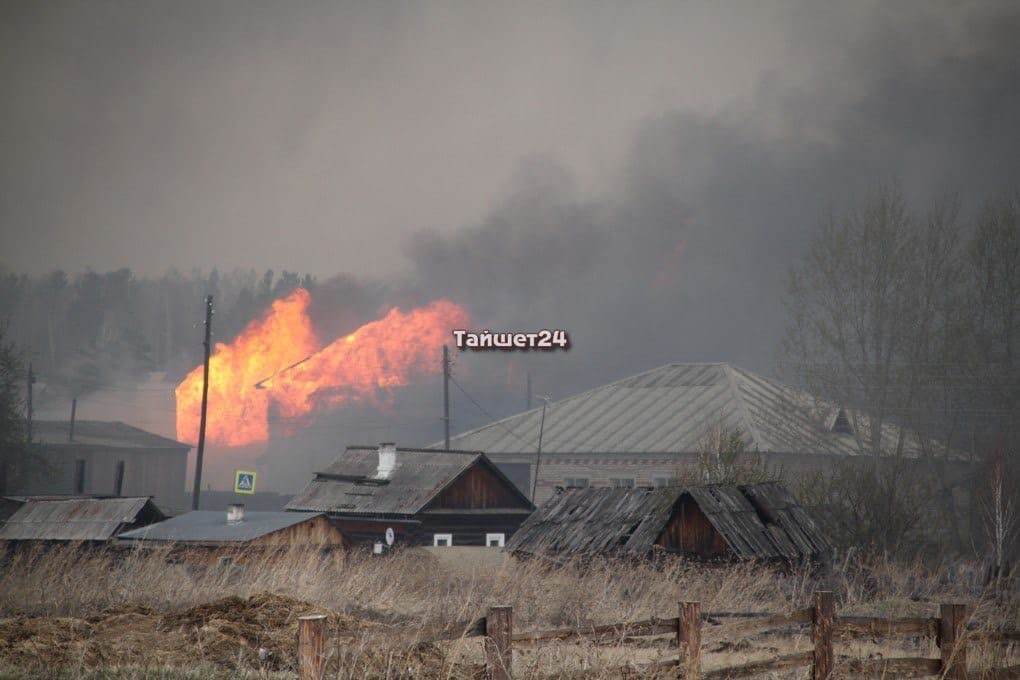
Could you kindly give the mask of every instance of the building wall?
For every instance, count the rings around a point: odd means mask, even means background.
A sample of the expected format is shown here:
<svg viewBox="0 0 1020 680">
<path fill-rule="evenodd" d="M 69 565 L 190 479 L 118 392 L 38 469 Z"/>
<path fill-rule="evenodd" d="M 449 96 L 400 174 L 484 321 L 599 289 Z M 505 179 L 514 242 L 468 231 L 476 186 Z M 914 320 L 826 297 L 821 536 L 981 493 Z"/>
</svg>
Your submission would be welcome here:
<svg viewBox="0 0 1020 680">
<path fill-rule="evenodd" d="M 156 504 L 163 508 L 184 507 L 187 449 L 147 449 L 107 448 L 90 446 L 41 444 L 35 447 L 35 453 L 43 462 L 41 469 L 37 469 L 11 494 L 76 494 L 75 481 L 77 460 L 85 460 L 85 473 L 82 494 L 114 495 L 117 463 L 124 460 L 124 476 L 122 496 L 154 496 Z"/>
<path fill-rule="evenodd" d="M 660 454 L 628 453 L 610 454 L 543 454 L 541 462 L 535 502 L 540 505 L 551 497 L 558 486 L 569 486 L 568 481 L 583 479 L 592 487 L 610 487 L 618 480 L 632 481 L 634 486 L 652 486 L 675 477 L 679 471 L 695 472 L 698 468 L 698 455 L 693 453 Z M 821 454 L 767 453 L 761 455 L 769 469 L 786 480 L 802 475 L 832 472 L 836 465 L 848 461 L 872 465 L 873 459 L 865 457 L 851 458 Z M 944 481 L 951 487 L 959 487 L 973 470 L 973 465 L 966 462 L 951 462 L 913 461 L 920 471 L 925 471 Z M 497 465 L 514 464 L 529 464 L 533 478 L 535 466 L 535 454 L 487 454 Z"/>
<path fill-rule="evenodd" d="M 320 516 L 276 532 L 271 533 L 252 541 L 249 545 L 263 548 L 268 547 L 293 547 L 291 546 L 322 548 L 347 547 L 350 543 L 336 526 L 332 524 L 326 516 Z"/>
<path fill-rule="evenodd" d="M 693 553 L 703 558 L 723 557 L 730 552 L 722 537 L 711 524 L 707 517 L 690 497 L 685 495 L 680 501 L 670 521 L 656 543 L 667 550 L 686 553 Z"/>
</svg>

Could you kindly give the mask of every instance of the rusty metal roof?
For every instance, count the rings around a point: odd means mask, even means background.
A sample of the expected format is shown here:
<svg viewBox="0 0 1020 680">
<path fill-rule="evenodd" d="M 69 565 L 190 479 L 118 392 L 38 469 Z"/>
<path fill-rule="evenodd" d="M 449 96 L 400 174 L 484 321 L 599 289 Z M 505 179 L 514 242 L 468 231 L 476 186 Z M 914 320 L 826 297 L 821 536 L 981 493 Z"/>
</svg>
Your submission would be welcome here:
<svg viewBox="0 0 1020 680">
<path fill-rule="evenodd" d="M 840 408 L 774 380 L 725 363 L 686 363 L 670 364 L 554 402 L 547 406 L 542 453 L 556 454 L 597 453 L 681 453 L 698 451 L 699 442 L 709 427 L 719 424 L 741 432 L 752 451 L 856 456 L 862 453 L 861 441 L 867 441 L 866 420 L 850 409 L 844 409 L 851 428 L 857 428 L 858 435 L 833 427 Z M 536 408 L 455 436 L 450 441 L 455 447 L 482 450 L 488 454 L 535 453 L 543 409 Z M 918 434 L 907 433 L 903 455 L 916 456 L 923 452 Z M 893 425 L 885 425 L 883 439 L 894 447 L 901 429 Z"/>
<path fill-rule="evenodd" d="M 515 553 L 572 555 L 591 554 L 648 554 L 669 523 L 680 500 L 687 495 L 693 499 L 738 558 L 777 560 L 799 562 L 829 554 L 831 545 L 817 524 L 780 484 L 773 483 L 742 486 L 714 485 L 691 487 L 570 489 L 556 495 L 544 504 L 520 527 L 507 544 L 507 550 Z"/>
<path fill-rule="evenodd" d="M 121 498 L 80 498 L 60 500 L 28 499 L 0 528 L 0 540 L 98 541 L 108 540 L 127 528 L 132 528 L 137 525 L 161 520 L 164 516 L 148 497 L 125 497 Z"/>
<path fill-rule="evenodd" d="M 371 479 L 378 467 L 378 451 L 376 447 L 350 446 L 325 470 L 317 473 L 315 478 L 285 506 L 287 510 L 324 511 L 333 514 L 368 515 L 414 515 L 421 511 L 431 500 L 469 468 L 477 464 L 486 465 L 516 493 L 521 494 L 517 489 L 481 452 L 473 451 L 396 448 L 396 466 L 387 480 L 383 482 Z M 523 502 L 530 508 L 530 502 L 521 496 Z"/>
<path fill-rule="evenodd" d="M 107 421 L 75 420 L 74 439 L 70 441 L 70 421 L 43 420 L 33 420 L 33 440 L 47 445 L 98 446 L 109 448 L 156 449 L 190 449 L 191 445 L 152 433 L 119 421 Z"/>
</svg>

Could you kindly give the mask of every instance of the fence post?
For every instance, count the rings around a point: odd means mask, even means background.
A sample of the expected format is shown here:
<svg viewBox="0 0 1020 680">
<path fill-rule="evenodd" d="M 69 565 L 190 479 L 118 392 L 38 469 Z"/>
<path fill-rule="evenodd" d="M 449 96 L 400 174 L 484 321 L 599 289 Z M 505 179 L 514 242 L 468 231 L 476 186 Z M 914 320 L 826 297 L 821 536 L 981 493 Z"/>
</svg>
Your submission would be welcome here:
<svg viewBox="0 0 1020 680">
<path fill-rule="evenodd" d="M 322 680 L 325 674 L 326 656 L 326 615 L 309 615 L 299 617 L 298 624 L 298 680 Z"/>
<path fill-rule="evenodd" d="M 679 662 L 679 675 L 687 680 L 698 680 L 701 672 L 701 602 L 679 602 L 679 609 L 677 639 L 678 646 L 681 648 Z"/>
<path fill-rule="evenodd" d="M 963 604 L 953 604 L 945 603 L 940 605 L 940 612 L 938 641 L 942 663 L 943 678 L 947 680 L 961 680 L 967 677 L 967 642 L 964 634 L 967 615 L 967 606 Z"/>
<path fill-rule="evenodd" d="M 826 680 L 832 672 L 834 664 L 833 643 L 833 627 L 835 615 L 834 597 L 832 591 L 815 591 L 813 601 L 812 624 L 812 640 L 814 645 L 812 671 L 812 680 Z"/>
<path fill-rule="evenodd" d="M 513 633 L 512 614 L 512 606 L 496 606 L 489 608 L 485 621 L 486 637 L 484 642 L 485 650 L 486 675 L 489 680 L 510 680 L 512 676 L 512 637 Z"/>
</svg>

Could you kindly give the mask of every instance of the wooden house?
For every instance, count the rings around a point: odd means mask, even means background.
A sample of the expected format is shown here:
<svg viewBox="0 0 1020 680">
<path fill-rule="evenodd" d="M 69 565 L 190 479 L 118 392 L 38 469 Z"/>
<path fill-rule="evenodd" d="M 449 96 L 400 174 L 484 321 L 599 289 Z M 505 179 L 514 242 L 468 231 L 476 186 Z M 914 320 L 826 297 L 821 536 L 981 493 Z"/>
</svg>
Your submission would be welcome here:
<svg viewBox="0 0 1020 680">
<path fill-rule="evenodd" d="M 287 510 L 325 512 L 348 540 L 367 543 L 384 542 L 388 533 L 396 544 L 448 546 L 502 546 L 535 508 L 527 498 L 482 452 L 402 448 L 386 442 L 377 447 L 351 446 L 328 468 L 320 473 L 286 506 Z"/>
<path fill-rule="evenodd" d="M 677 554 L 703 559 L 751 559 L 794 564 L 827 561 L 832 549 L 820 526 L 793 498 L 785 488 L 775 482 L 751 485 L 712 485 L 689 487 L 567 489 L 552 497 L 523 524 L 506 548 L 517 555 L 541 555 L 567 557 L 593 554 L 644 557 L 659 554 Z"/>
<path fill-rule="evenodd" d="M 146 526 L 164 519 L 164 515 L 149 497 L 119 498 L 27 498 L 19 499 L 21 504 L 0 528 L 0 541 L 17 542 L 88 542 L 95 543 L 109 541 L 123 531 Z"/>
</svg>

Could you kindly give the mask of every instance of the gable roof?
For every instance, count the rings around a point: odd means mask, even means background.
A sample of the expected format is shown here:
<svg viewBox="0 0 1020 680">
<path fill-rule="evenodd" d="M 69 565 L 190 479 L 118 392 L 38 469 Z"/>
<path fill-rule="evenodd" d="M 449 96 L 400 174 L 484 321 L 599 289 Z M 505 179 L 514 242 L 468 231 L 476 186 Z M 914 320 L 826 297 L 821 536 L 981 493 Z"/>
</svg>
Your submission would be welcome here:
<svg viewBox="0 0 1020 680">
<path fill-rule="evenodd" d="M 843 409 L 851 430 L 834 426 L 841 408 L 781 383 L 726 363 L 673 363 L 548 404 L 546 411 L 542 453 L 679 453 L 696 451 L 708 427 L 720 424 L 741 432 L 751 451 L 853 456 L 863 453 L 853 429 L 867 442 L 866 419 L 850 409 Z M 460 448 L 480 449 L 488 453 L 535 453 L 543 409 L 536 408 L 455 436 L 450 443 Z M 904 455 L 916 456 L 922 453 L 918 434 L 910 433 L 905 439 Z M 883 427 L 883 440 L 894 446 L 901 429 L 889 423 Z"/>
<path fill-rule="evenodd" d="M 774 482 L 745 486 L 725 485 L 625 489 L 611 488 L 586 488 L 566 490 L 547 501 L 520 527 L 507 544 L 507 550 L 515 553 L 572 555 L 589 554 L 620 554 L 645 555 L 653 550 L 656 542 L 671 520 L 679 501 L 688 496 L 695 502 L 737 558 L 778 559 L 794 562 L 817 558 L 828 553 L 831 545 L 815 522 L 781 485 Z"/>
<path fill-rule="evenodd" d="M 325 470 L 317 473 L 314 479 L 284 507 L 288 510 L 318 511 L 351 515 L 414 515 L 421 511 L 443 490 L 474 465 L 484 465 L 506 484 L 530 508 L 530 502 L 505 475 L 480 452 L 474 451 L 396 448 L 396 465 L 386 481 L 370 479 L 378 468 L 378 448 L 368 446 L 350 446 Z"/>
<path fill-rule="evenodd" d="M 124 497 L 120 498 L 79 498 L 56 500 L 28 499 L 0 528 L 0 540 L 102 541 L 109 540 L 125 527 L 144 521 L 163 519 L 163 515 L 148 497 Z"/>
<path fill-rule="evenodd" d="M 117 538 L 129 541 L 138 540 L 176 542 L 244 543 L 319 517 L 323 513 L 307 512 L 286 512 L 246 511 L 243 520 L 236 522 L 228 522 L 224 511 L 191 511 L 161 522 L 123 533 Z"/>
<path fill-rule="evenodd" d="M 32 427 L 33 440 L 45 445 L 98 446 L 109 448 L 191 449 L 191 445 L 152 433 L 119 421 L 105 421 L 75 420 L 74 440 L 69 440 L 70 421 L 42 420 L 33 420 Z"/>
</svg>

